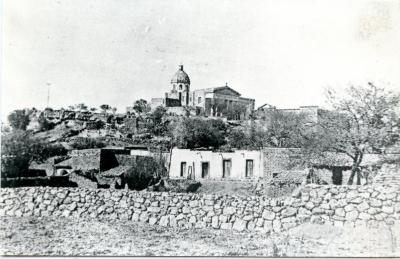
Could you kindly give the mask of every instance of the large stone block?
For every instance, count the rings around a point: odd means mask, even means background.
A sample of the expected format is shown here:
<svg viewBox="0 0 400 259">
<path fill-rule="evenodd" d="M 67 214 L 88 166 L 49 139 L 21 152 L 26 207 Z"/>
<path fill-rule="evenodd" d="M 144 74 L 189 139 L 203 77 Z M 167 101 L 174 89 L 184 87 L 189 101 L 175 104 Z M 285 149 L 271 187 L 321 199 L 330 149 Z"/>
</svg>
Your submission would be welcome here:
<svg viewBox="0 0 400 259">
<path fill-rule="evenodd" d="M 232 229 L 232 223 L 221 223 L 221 224 L 220 228 L 224 230 L 228 230 Z"/>
<path fill-rule="evenodd" d="M 225 207 L 223 210 L 223 214 L 227 215 L 231 215 L 236 213 L 236 208 L 234 207 Z"/>
<path fill-rule="evenodd" d="M 247 222 L 243 220 L 239 219 L 236 219 L 234 223 L 232 229 L 238 231 L 244 231 L 247 227 Z"/>
<path fill-rule="evenodd" d="M 352 211 L 346 212 L 346 216 L 345 217 L 347 221 L 355 221 L 353 220 L 357 219 L 358 215 L 358 211 L 354 211 L 356 210 Z"/>
<path fill-rule="evenodd" d="M 370 207 L 367 202 L 363 201 L 365 202 L 363 202 L 358 205 L 357 204 L 357 209 L 360 213 L 361 212 L 368 210 L 369 206 Z"/>
<path fill-rule="evenodd" d="M 212 217 L 212 221 L 211 223 L 212 227 L 216 229 L 219 228 L 219 218 L 218 216 L 214 216 Z"/>
<path fill-rule="evenodd" d="M 288 217 L 295 216 L 297 213 L 297 209 L 292 207 L 288 207 L 284 209 L 281 213 L 282 217 Z"/>
<path fill-rule="evenodd" d="M 382 212 L 389 214 L 390 214 L 394 213 L 394 209 L 393 206 L 383 206 L 382 208 Z"/>
<path fill-rule="evenodd" d="M 169 222 L 169 216 L 162 216 L 160 219 L 159 224 L 160 226 L 164 226 L 164 227 L 168 226 Z"/>
<path fill-rule="evenodd" d="M 281 224 L 280 220 L 276 220 L 278 219 L 275 220 L 271 223 L 273 223 L 273 228 L 274 232 L 280 232 L 282 228 L 282 224 Z"/>
<path fill-rule="evenodd" d="M 275 212 L 268 210 L 264 210 L 262 216 L 263 218 L 267 220 L 271 220 L 275 219 L 276 214 L 275 213 Z"/>
</svg>

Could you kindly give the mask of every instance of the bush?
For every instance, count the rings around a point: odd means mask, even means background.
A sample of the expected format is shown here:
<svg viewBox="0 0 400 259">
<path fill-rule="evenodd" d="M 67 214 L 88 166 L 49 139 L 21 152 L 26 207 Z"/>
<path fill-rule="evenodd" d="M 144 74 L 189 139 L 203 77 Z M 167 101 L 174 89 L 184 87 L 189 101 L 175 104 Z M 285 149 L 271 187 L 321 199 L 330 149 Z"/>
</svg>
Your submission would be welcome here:
<svg viewBox="0 0 400 259">
<path fill-rule="evenodd" d="M 107 145 L 103 142 L 94 138 L 91 138 L 79 137 L 75 139 L 74 140 L 70 145 L 71 147 L 75 149 L 87 149 L 98 148 L 102 148 L 106 146 Z"/>
<path fill-rule="evenodd" d="M 14 130 L 26 130 L 27 127 L 30 121 L 29 117 L 29 113 L 24 110 L 16 110 L 14 111 L 8 115 L 8 120 L 11 126 Z"/>
<path fill-rule="evenodd" d="M 52 144 L 32 138 L 31 133 L 22 131 L 17 131 L 11 134 L 3 136 L 1 146 L 2 153 L 1 160 L 2 164 L 1 177 L 20 177 L 27 174 L 29 166 L 32 161 L 43 162 L 47 159 L 54 156 L 62 156 L 67 154 L 67 150 L 62 145 L 56 144 Z"/>
</svg>

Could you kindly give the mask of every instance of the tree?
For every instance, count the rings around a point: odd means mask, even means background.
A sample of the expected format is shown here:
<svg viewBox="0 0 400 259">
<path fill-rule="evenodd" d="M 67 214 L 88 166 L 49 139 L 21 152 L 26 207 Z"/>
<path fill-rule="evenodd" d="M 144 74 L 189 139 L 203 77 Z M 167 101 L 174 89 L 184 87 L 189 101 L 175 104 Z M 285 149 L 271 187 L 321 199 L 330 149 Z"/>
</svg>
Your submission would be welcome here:
<svg viewBox="0 0 400 259">
<path fill-rule="evenodd" d="M 27 127 L 30 121 L 29 117 L 29 113 L 25 110 L 15 110 L 8 115 L 8 120 L 11 126 L 14 130 L 26 130 Z"/>
<path fill-rule="evenodd" d="M 147 120 L 146 125 L 147 129 L 155 135 L 159 136 L 164 134 L 168 131 L 167 130 L 168 121 L 165 120 L 166 110 L 163 106 L 158 106 L 149 116 Z"/>
<path fill-rule="evenodd" d="M 1 157 L 2 171 L 2 177 L 21 177 L 27 173 L 29 166 L 32 161 L 43 162 L 50 157 L 62 155 L 66 155 L 67 151 L 64 147 L 58 144 L 51 144 L 31 137 L 31 133 L 24 131 L 18 130 L 10 134 L 3 136 L 1 144 L 1 148 L 2 152 Z"/>
<path fill-rule="evenodd" d="M 100 109 L 103 110 L 104 113 L 107 113 L 111 108 L 111 106 L 107 104 L 104 104 L 100 106 Z"/>
<path fill-rule="evenodd" d="M 89 109 L 91 110 L 90 111 L 93 113 L 98 109 L 94 107 L 93 107 Z"/>
<path fill-rule="evenodd" d="M 112 110 L 113 115 L 115 115 L 115 114 L 117 110 L 117 108 L 115 107 L 113 107 Z"/>
<path fill-rule="evenodd" d="M 198 148 L 202 147 L 209 148 L 209 147 L 218 148 L 227 142 L 225 140 L 225 135 L 227 127 L 223 121 L 219 120 L 204 120 L 197 118 L 184 118 L 176 123 L 172 129 L 171 134 L 173 145 L 182 148 Z"/>
<path fill-rule="evenodd" d="M 249 149 L 269 147 L 292 148 L 301 147 L 302 143 L 303 135 L 308 129 L 307 122 L 303 114 L 298 114 L 276 110 L 272 110 L 265 116 L 264 120 L 258 121 L 250 120 L 250 125 L 243 129 L 233 129 L 228 135 L 228 142 L 232 147 L 240 149 L 244 148 Z"/>
<path fill-rule="evenodd" d="M 140 114 L 144 113 L 148 113 L 150 111 L 150 107 L 146 100 L 142 99 L 138 99 L 140 100 L 136 100 L 134 104 L 133 109 L 136 111 Z"/>
<path fill-rule="evenodd" d="M 328 100 L 334 109 L 333 112 L 324 113 L 318 124 L 318 130 L 315 132 L 310 145 L 312 150 L 320 152 L 327 151 L 339 152 L 347 155 L 352 161 L 351 173 L 347 184 L 353 184 L 354 178 L 357 175 L 357 184 L 361 184 L 361 180 L 363 173 L 360 166 L 363 161 L 365 153 L 377 153 L 384 154 L 386 148 L 395 144 L 399 138 L 399 131 L 400 123 L 398 115 L 396 113 L 400 103 L 400 95 L 376 86 L 370 82 L 367 87 L 356 87 L 352 86 L 346 90 L 346 95 L 341 97 L 330 89 L 327 94 Z"/>
<path fill-rule="evenodd" d="M 223 110 L 223 114 L 227 117 L 228 120 L 240 120 L 243 115 L 245 115 L 245 114 L 247 110 L 246 106 L 242 104 L 236 104 L 236 103 L 229 107 L 228 108 Z"/>
</svg>

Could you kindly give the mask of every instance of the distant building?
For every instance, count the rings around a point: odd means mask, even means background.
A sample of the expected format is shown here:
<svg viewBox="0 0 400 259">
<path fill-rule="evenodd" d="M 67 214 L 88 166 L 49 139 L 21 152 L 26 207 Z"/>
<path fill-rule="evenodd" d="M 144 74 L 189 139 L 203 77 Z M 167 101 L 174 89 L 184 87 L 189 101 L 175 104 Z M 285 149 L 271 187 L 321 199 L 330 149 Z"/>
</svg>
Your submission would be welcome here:
<svg viewBox="0 0 400 259">
<path fill-rule="evenodd" d="M 255 99 L 243 98 L 240 93 L 229 87 L 227 83 L 223 86 L 200 89 L 192 91 L 190 89 L 191 82 L 189 76 L 183 69 L 183 65 L 180 65 L 178 70 L 171 79 L 171 85 L 172 89 L 166 93 L 164 98 L 154 98 L 150 101 L 152 110 L 158 106 L 171 107 L 186 107 L 190 110 L 196 110 L 195 114 L 199 115 L 202 114 L 208 116 L 221 116 L 224 111 L 231 109 L 235 109 L 235 107 L 241 107 L 243 117 L 248 117 L 254 109 Z"/>
<path fill-rule="evenodd" d="M 281 112 L 285 114 L 301 114 L 305 116 L 305 118 L 308 122 L 312 122 L 314 123 L 318 122 L 318 120 L 322 113 L 327 112 L 327 111 L 323 109 L 318 106 L 300 106 L 299 108 L 285 109 L 280 109 L 268 104 L 263 104 L 265 105 L 260 106 L 255 112 L 257 118 L 262 119 L 264 119 L 268 117 L 271 113 L 276 112 Z"/>
</svg>

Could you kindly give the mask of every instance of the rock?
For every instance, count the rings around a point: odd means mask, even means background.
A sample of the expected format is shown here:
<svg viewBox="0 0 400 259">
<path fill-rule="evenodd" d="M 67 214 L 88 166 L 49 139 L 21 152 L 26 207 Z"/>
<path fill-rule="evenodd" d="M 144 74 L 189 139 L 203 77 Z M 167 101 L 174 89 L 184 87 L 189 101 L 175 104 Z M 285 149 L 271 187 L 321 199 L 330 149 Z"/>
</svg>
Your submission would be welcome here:
<svg viewBox="0 0 400 259">
<path fill-rule="evenodd" d="M 371 199 L 370 202 L 369 201 L 371 207 L 376 207 L 378 208 L 382 206 L 382 202 L 379 200 L 375 199 Z"/>
<path fill-rule="evenodd" d="M 206 228 L 206 222 L 200 221 L 199 221 L 195 224 L 195 228 L 198 229 Z"/>
<path fill-rule="evenodd" d="M 365 202 L 363 202 L 358 205 L 357 204 L 357 209 L 360 213 L 361 212 L 365 211 L 370 207 L 367 202 L 363 201 Z"/>
<path fill-rule="evenodd" d="M 148 212 L 153 213 L 158 213 L 162 210 L 161 209 L 160 207 L 148 207 L 147 210 Z"/>
<path fill-rule="evenodd" d="M 29 209 L 27 210 L 33 210 L 35 206 L 36 205 L 32 202 L 30 202 L 25 206 Z"/>
<path fill-rule="evenodd" d="M 274 220 L 273 222 L 272 220 L 273 228 L 274 232 L 280 232 L 282 228 L 282 225 L 280 221 L 278 220 Z"/>
<path fill-rule="evenodd" d="M 214 206 L 214 200 L 208 199 L 206 200 L 205 201 L 205 205 L 210 206 Z"/>
<path fill-rule="evenodd" d="M 232 223 L 221 223 L 221 224 L 220 228 L 224 230 L 228 230 L 232 229 Z"/>
<path fill-rule="evenodd" d="M 223 210 L 223 214 L 227 215 L 231 215 L 236 213 L 236 208 L 232 207 L 225 207 Z"/>
<path fill-rule="evenodd" d="M 168 226 L 169 222 L 169 217 L 167 216 L 162 216 L 160 219 L 159 224 L 160 226 L 164 226 L 164 227 Z"/>
<path fill-rule="evenodd" d="M 283 210 L 283 207 L 279 206 L 274 206 L 273 208 L 272 206 L 272 211 L 276 213 L 281 212 L 279 211 Z"/>
<path fill-rule="evenodd" d="M 219 217 L 219 221 L 223 223 L 224 223 L 228 222 L 229 218 L 228 216 L 224 215 L 220 215 Z"/>
<path fill-rule="evenodd" d="M 357 197 L 353 199 L 349 202 L 355 204 L 359 204 L 363 202 L 363 199 L 361 197 Z"/>
<path fill-rule="evenodd" d="M 144 212 L 140 214 L 139 221 L 142 222 L 147 222 L 149 218 L 149 216 L 147 212 Z"/>
<path fill-rule="evenodd" d="M 262 216 L 263 218 L 267 220 L 271 220 L 271 222 L 274 218 L 275 220 L 275 214 L 276 216 L 275 212 L 267 210 L 264 210 Z"/>
<path fill-rule="evenodd" d="M 178 214 L 176 217 L 176 220 L 180 220 L 185 218 L 184 214 L 180 213 L 182 214 Z"/>
<path fill-rule="evenodd" d="M 256 226 L 258 227 L 262 227 L 264 224 L 264 219 L 260 218 L 257 218 L 256 221 Z"/>
<path fill-rule="evenodd" d="M 344 217 L 345 215 L 345 210 L 343 208 L 339 208 L 335 210 L 335 215 L 339 216 L 340 217 Z"/>
<path fill-rule="evenodd" d="M 176 227 L 177 225 L 176 217 L 174 215 L 170 215 L 169 218 L 169 223 L 170 227 Z"/>
<path fill-rule="evenodd" d="M 345 218 L 347 219 L 345 220 L 351 221 L 355 221 L 353 220 L 357 219 L 358 215 L 358 212 L 356 211 L 351 211 L 347 212 Z"/>
<path fill-rule="evenodd" d="M 375 215 L 379 213 L 381 211 L 379 209 L 375 208 L 369 208 L 367 211 L 367 213 L 371 215 Z"/>
<path fill-rule="evenodd" d="M 243 217 L 244 222 L 245 221 L 249 221 L 253 219 L 253 216 L 251 215 L 247 215 Z"/>
<path fill-rule="evenodd" d="M 187 214 L 191 213 L 190 212 L 190 208 L 188 207 L 183 207 L 182 209 L 182 213 Z"/>
<path fill-rule="evenodd" d="M 274 230 L 273 226 L 273 222 L 271 221 L 265 221 L 264 224 L 264 231 L 268 233 L 268 232 L 272 232 Z"/>
<path fill-rule="evenodd" d="M 199 204 L 198 200 L 193 200 L 189 202 L 189 206 L 192 207 L 198 207 L 199 205 Z"/>
<path fill-rule="evenodd" d="M 281 212 L 282 217 L 288 217 L 295 216 L 297 212 L 297 209 L 290 207 L 288 207 Z"/>
<path fill-rule="evenodd" d="M 132 215 L 132 219 L 131 220 L 135 222 L 138 222 L 140 217 L 140 214 L 135 213 Z"/>
<path fill-rule="evenodd" d="M 75 202 L 74 202 L 69 205 L 69 209 L 70 211 L 74 211 L 77 207 L 77 203 Z"/>
<path fill-rule="evenodd" d="M 355 206 L 353 204 L 348 204 L 350 205 L 346 205 L 344 208 L 345 211 L 348 212 L 355 210 Z"/>
<path fill-rule="evenodd" d="M 359 218 L 363 220 L 367 220 L 371 219 L 371 218 L 370 214 L 363 212 L 361 212 L 358 216 Z"/>
<path fill-rule="evenodd" d="M 66 198 L 66 194 L 62 192 L 58 192 L 56 195 L 59 199 L 63 199 Z"/>
<path fill-rule="evenodd" d="M 153 207 L 159 207 L 160 203 L 159 201 L 153 201 L 155 202 L 151 202 L 150 206 Z"/>
<path fill-rule="evenodd" d="M 391 206 L 383 206 L 382 208 L 382 212 L 389 214 L 395 213 L 394 212 L 394 208 Z"/>
<path fill-rule="evenodd" d="M 314 207 L 315 206 L 313 202 L 310 201 L 305 204 L 305 208 L 309 210 L 312 210 Z"/>
<path fill-rule="evenodd" d="M 189 219 L 189 223 L 196 223 L 197 221 L 196 217 L 195 216 L 191 216 Z"/>
<path fill-rule="evenodd" d="M 62 212 L 62 216 L 64 217 L 68 217 L 70 215 L 70 211 L 69 210 L 65 210 Z"/>
<path fill-rule="evenodd" d="M 199 213 L 197 208 L 194 208 L 189 212 L 193 215 L 197 215 Z"/>
<path fill-rule="evenodd" d="M 329 203 L 322 203 L 320 206 L 321 209 L 325 210 L 329 210 L 330 208 L 330 207 Z"/>
<path fill-rule="evenodd" d="M 247 222 L 243 220 L 239 219 L 236 219 L 234 223 L 232 229 L 238 231 L 242 231 L 246 229 L 247 227 Z"/>
<path fill-rule="evenodd" d="M 212 206 L 205 206 L 202 208 L 203 210 L 208 212 L 209 211 L 213 211 L 214 209 L 214 207 Z"/>
<path fill-rule="evenodd" d="M 254 230 L 256 226 L 254 221 L 249 221 L 247 225 L 247 229 L 251 231 L 253 231 Z"/>
<path fill-rule="evenodd" d="M 216 229 L 219 228 L 219 224 L 217 223 L 219 223 L 219 219 L 218 216 L 213 216 L 212 218 L 212 222 L 211 226 Z"/>
</svg>

